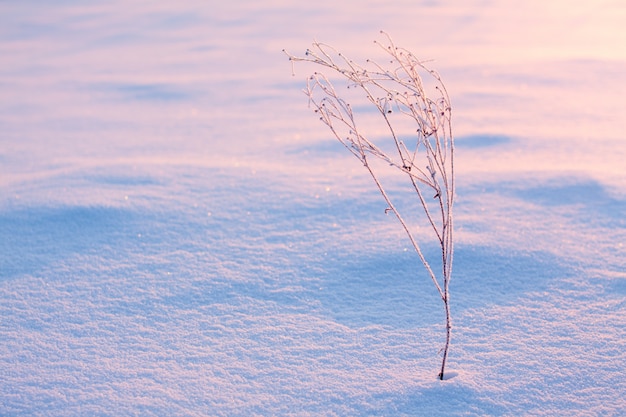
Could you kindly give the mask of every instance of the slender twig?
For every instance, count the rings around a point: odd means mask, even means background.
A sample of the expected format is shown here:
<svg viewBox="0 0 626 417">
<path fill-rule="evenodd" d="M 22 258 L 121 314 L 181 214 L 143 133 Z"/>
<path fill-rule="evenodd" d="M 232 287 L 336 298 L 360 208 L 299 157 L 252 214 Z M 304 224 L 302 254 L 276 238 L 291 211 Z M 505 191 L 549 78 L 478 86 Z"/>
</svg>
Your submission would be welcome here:
<svg viewBox="0 0 626 417">
<path fill-rule="evenodd" d="M 357 117 L 350 103 L 342 98 L 326 75 L 316 72 L 309 77 L 305 91 L 311 105 L 322 122 L 328 126 L 331 132 L 366 168 L 384 199 L 389 209 L 397 218 L 439 294 L 443 302 L 446 322 L 446 335 L 441 368 L 438 377 L 443 380 L 451 336 L 451 319 L 449 286 L 452 272 L 453 250 L 453 218 L 452 211 L 455 193 L 454 170 L 454 142 L 452 132 L 451 114 L 452 110 L 448 93 L 438 73 L 428 68 L 409 51 L 395 46 L 390 36 L 381 31 L 385 37 L 385 43 L 375 42 L 389 57 L 392 68 L 388 69 L 376 62 L 369 60 L 363 65 L 353 62 L 329 45 L 317 42 L 306 53 L 303 58 L 286 53 L 291 62 L 309 62 L 325 68 L 345 79 L 349 88 L 360 90 L 368 102 L 375 107 L 394 147 L 394 153 L 387 153 L 364 133 L 357 124 Z M 408 176 L 411 187 L 415 192 L 426 219 L 435 236 L 441 252 L 441 276 L 437 276 L 421 248 L 417 238 L 417 231 L 412 228 L 402 215 L 381 181 L 381 174 L 370 162 L 370 155 Z M 411 140 L 411 146 L 407 145 L 402 127 L 395 124 L 398 120 L 394 113 L 411 122 L 414 130 L 407 138 Z M 435 86 L 431 89 L 425 84 L 422 74 Z M 430 192 L 435 202 L 434 206 L 429 199 Z"/>
</svg>

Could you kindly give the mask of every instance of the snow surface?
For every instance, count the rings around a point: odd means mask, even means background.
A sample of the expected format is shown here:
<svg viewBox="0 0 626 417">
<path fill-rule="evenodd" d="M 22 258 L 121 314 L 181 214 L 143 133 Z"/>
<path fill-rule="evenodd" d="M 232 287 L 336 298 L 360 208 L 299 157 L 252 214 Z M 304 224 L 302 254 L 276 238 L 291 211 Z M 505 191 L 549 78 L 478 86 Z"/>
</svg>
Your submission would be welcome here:
<svg viewBox="0 0 626 417">
<path fill-rule="evenodd" d="M 591 4 L 560 1 L 321 1 L 315 2 L 255 1 L 107 2 L 66 0 L 52 3 L 29 1 L 0 3 L 0 407 L 0 415 L 339 415 L 454 415 L 626 416 L 626 113 L 623 98 L 626 94 L 626 7 L 618 0 Z M 376 53 L 372 42 L 385 28 L 398 44 L 429 60 L 442 75 L 453 101 L 457 154 L 456 254 L 451 293 L 454 325 L 447 380 L 436 380 L 443 338 L 443 311 L 436 292 L 359 163 L 340 148 L 307 107 L 301 89 L 311 68 L 296 65 L 294 77 L 282 49 L 301 54 L 314 39 L 329 42 L 358 60 Z"/>
</svg>

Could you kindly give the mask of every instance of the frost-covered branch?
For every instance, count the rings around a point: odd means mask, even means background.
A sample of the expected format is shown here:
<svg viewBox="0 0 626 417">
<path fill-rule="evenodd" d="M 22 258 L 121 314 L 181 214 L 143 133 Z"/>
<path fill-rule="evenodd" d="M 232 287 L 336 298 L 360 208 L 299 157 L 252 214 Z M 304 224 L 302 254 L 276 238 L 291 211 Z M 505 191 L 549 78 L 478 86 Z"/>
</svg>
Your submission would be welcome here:
<svg viewBox="0 0 626 417">
<path fill-rule="evenodd" d="M 428 68 L 409 51 L 396 46 L 389 35 L 381 31 L 385 37 L 385 43 L 375 42 L 388 56 L 391 67 L 386 67 L 369 59 L 362 65 L 355 63 L 329 45 L 317 42 L 306 52 L 304 57 L 298 57 L 285 52 L 292 62 L 309 62 L 328 70 L 333 74 L 347 81 L 347 88 L 361 91 L 378 116 L 392 145 L 390 151 L 374 143 L 357 122 L 355 109 L 339 94 L 328 76 L 321 72 L 315 72 L 309 77 L 305 91 L 315 112 L 332 133 L 367 169 L 388 206 L 400 223 L 444 303 L 446 318 L 446 340 L 439 378 L 443 379 L 451 332 L 449 285 L 452 271 L 453 251 L 453 218 L 452 211 L 455 191 L 454 176 L 454 144 L 451 121 L 452 110 L 448 93 L 438 73 Z M 441 275 L 436 274 L 421 248 L 415 233 L 409 226 L 381 182 L 381 175 L 370 161 L 371 157 L 382 161 L 406 175 L 441 250 Z M 412 131 L 409 135 L 405 130 L 408 121 Z M 422 78 L 422 74 L 427 77 L 428 83 Z"/>
</svg>

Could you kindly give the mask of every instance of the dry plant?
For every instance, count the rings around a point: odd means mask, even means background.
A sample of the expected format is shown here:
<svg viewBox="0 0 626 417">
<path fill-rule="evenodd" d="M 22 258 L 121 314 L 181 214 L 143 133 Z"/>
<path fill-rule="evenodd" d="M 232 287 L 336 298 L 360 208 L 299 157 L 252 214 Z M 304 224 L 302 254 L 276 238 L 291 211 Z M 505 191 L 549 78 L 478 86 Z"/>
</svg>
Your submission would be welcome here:
<svg viewBox="0 0 626 417">
<path fill-rule="evenodd" d="M 328 76 L 317 72 L 309 77 L 305 93 L 321 121 L 328 126 L 333 134 L 367 169 L 388 207 L 385 212 L 392 212 L 399 221 L 443 301 L 446 320 L 446 336 L 439 378 L 443 380 L 451 335 L 450 297 L 449 290 L 453 259 L 453 202 L 455 193 L 454 174 L 454 144 L 451 127 L 451 106 L 447 91 L 438 73 L 428 68 L 409 51 L 395 46 L 389 35 L 381 31 L 385 38 L 385 43 L 375 42 L 387 55 L 389 65 L 384 66 L 370 59 L 360 66 L 329 45 L 315 42 L 302 58 L 284 51 L 292 62 L 309 62 L 329 70 L 332 75 L 347 83 L 347 88 L 361 92 L 356 101 L 365 99 L 374 107 L 376 120 L 383 123 L 382 134 L 367 135 L 361 125 L 357 125 L 357 113 L 370 123 L 373 115 L 358 104 L 354 106 L 341 97 Z M 382 184 L 383 172 L 379 170 L 380 166 L 373 163 L 372 157 L 384 162 L 383 167 L 392 167 L 405 176 L 415 194 L 429 226 L 439 246 L 441 259 L 435 262 L 441 269 L 441 276 L 436 275 L 418 241 L 417 228 L 410 225 L 401 214 L 399 207 L 392 200 L 392 196 Z M 380 144 L 381 135 L 387 143 Z"/>
</svg>

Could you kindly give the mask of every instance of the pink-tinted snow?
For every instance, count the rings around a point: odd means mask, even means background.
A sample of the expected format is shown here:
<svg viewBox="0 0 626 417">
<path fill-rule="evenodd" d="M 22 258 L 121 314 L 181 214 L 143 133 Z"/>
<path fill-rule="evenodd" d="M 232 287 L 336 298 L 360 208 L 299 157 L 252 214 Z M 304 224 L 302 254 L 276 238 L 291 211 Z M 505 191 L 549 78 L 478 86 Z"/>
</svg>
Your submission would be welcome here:
<svg viewBox="0 0 626 417">
<path fill-rule="evenodd" d="M 557 1 L 335 1 L 109 2 L 64 0 L 53 4 L 31 1 L 0 3 L 0 373 L 0 415 L 335 415 L 618 416 L 626 414 L 626 104 L 626 6 L 620 1 L 575 2 Z M 314 39 L 332 44 L 357 61 L 379 54 L 374 43 L 381 29 L 440 72 L 452 98 L 457 174 L 455 267 L 451 286 L 454 329 L 446 381 L 436 380 L 444 336 L 442 303 L 406 239 L 360 164 L 334 140 L 308 107 L 302 89 L 312 66 L 290 64 L 281 49 L 301 55 Z"/>
</svg>

